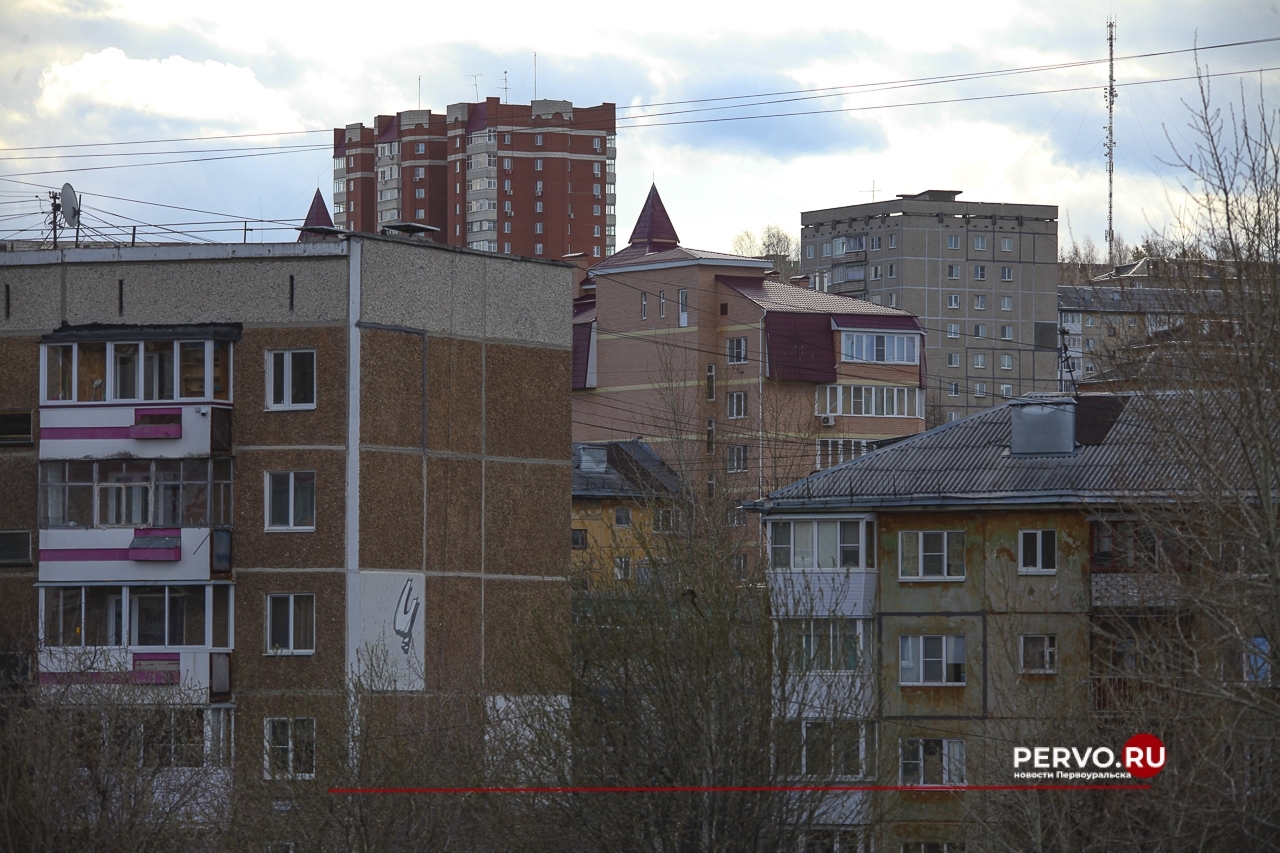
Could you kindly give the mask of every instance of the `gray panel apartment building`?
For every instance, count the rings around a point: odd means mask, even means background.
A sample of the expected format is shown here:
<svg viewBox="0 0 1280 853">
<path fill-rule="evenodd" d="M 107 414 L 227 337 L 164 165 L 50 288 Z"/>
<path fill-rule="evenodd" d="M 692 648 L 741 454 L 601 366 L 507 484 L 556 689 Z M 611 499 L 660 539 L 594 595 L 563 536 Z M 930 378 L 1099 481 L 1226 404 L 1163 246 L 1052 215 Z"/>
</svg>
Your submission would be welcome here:
<svg viewBox="0 0 1280 853">
<path fill-rule="evenodd" d="M 932 190 L 887 201 L 802 212 L 802 270 L 813 289 L 863 298 L 919 315 L 926 328 L 926 349 L 930 402 L 943 419 L 953 419 L 1032 391 L 1051 391 L 1057 388 L 1058 356 L 1057 309 L 1057 206 L 958 202 L 959 191 Z"/>
</svg>

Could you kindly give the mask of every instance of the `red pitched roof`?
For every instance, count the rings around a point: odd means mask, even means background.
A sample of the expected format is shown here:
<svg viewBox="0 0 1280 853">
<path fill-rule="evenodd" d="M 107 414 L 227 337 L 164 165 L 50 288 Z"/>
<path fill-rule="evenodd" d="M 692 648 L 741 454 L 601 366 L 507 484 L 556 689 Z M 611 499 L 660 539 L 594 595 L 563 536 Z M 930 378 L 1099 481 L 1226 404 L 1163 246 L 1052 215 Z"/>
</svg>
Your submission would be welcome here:
<svg viewBox="0 0 1280 853">
<path fill-rule="evenodd" d="M 679 243 L 679 238 L 654 184 L 652 185 L 629 241 L 630 245 L 647 244 L 649 252 L 676 247 Z"/>
<path fill-rule="evenodd" d="M 333 222 L 323 198 L 321 192 L 317 189 L 303 225 L 303 229 L 310 227 L 333 227 Z M 303 230 L 299 235 L 298 242 L 307 242 L 325 239 L 323 236 Z"/>
</svg>

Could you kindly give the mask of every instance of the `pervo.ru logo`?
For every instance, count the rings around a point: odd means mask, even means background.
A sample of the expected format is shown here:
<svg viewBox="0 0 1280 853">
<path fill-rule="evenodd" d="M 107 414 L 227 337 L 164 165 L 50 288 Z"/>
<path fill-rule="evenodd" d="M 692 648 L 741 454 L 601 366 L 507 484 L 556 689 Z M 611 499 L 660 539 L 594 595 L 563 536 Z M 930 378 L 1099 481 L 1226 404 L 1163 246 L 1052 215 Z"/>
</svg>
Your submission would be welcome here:
<svg viewBox="0 0 1280 853">
<path fill-rule="evenodd" d="M 1014 776 L 1018 778 L 1124 778 L 1123 770 L 1134 778 L 1149 779 L 1158 774 L 1165 765 L 1167 756 L 1165 746 L 1155 735 L 1140 732 L 1129 738 L 1121 749 L 1119 758 L 1116 751 L 1108 747 L 1071 747 L 1059 746 L 1013 747 Z"/>
</svg>

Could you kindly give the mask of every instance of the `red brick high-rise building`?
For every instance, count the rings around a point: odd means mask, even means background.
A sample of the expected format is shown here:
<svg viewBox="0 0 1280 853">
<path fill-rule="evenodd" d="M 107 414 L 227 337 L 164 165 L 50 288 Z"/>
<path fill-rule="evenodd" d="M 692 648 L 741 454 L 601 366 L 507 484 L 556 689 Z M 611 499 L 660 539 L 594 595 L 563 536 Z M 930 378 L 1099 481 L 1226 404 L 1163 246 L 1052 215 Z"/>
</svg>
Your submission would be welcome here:
<svg viewBox="0 0 1280 853">
<path fill-rule="evenodd" d="M 353 231 L 373 232 L 409 222 L 438 229 L 437 241 L 495 253 L 558 258 L 577 251 L 595 259 L 610 256 L 615 249 L 616 111 L 614 103 L 577 108 L 569 101 L 535 100 L 529 105 L 507 104 L 490 97 L 483 102 L 451 104 L 445 116 L 423 109 L 376 117 L 373 129 L 358 123 L 334 130 L 334 223 Z"/>
</svg>

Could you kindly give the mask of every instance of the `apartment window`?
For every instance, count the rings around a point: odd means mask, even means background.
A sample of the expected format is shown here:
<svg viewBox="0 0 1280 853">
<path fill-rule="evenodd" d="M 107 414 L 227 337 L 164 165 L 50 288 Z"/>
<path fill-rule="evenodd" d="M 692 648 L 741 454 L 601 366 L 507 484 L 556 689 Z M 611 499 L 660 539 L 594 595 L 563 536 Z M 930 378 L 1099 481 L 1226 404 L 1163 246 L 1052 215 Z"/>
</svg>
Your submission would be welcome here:
<svg viewBox="0 0 1280 853">
<path fill-rule="evenodd" d="M 957 419 L 957 413 L 954 411 L 947 411 L 947 422 L 955 422 Z M 957 393 L 958 396 L 958 390 Z"/>
<path fill-rule="evenodd" d="M 1010 266 L 1001 266 L 1001 281 L 1008 282 L 1013 281 L 1013 268 Z"/>
<path fill-rule="evenodd" d="M 708 364 L 706 370 L 706 392 L 705 396 L 707 401 L 714 401 L 716 393 L 716 368 L 715 364 Z"/>
<path fill-rule="evenodd" d="M 966 684 L 965 663 L 965 635 L 925 636 L 909 636 L 900 636 L 900 685 L 962 685 Z"/>
<path fill-rule="evenodd" d="M 965 785 L 965 742 L 961 739 L 937 738 L 908 738 L 901 741 L 901 762 L 900 777 L 902 785 Z M 955 850 L 961 849 L 953 845 L 937 845 L 926 843 L 909 844 L 904 844 L 904 851 L 914 848 L 932 853 L 936 847 L 939 853 L 948 846 Z"/>
<path fill-rule="evenodd" d="M 537 201 L 534 205 L 534 211 L 536 214 L 540 214 L 544 212 L 543 206 L 543 202 Z"/>
<path fill-rule="evenodd" d="M 534 171 L 543 171 L 543 159 L 535 159 L 534 164 Z"/>
<path fill-rule="evenodd" d="M 974 236 L 974 249 L 977 251 L 986 251 L 988 241 L 986 236 L 977 235 L 979 236 Z"/>
<path fill-rule="evenodd" d="M 1013 339 L 1013 325 L 1002 325 L 1000 328 L 1000 339 L 1009 341 Z"/>
<path fill-rule="evenodd" d="M 601 205 L 595 204 L 593 207 L 593 216 L 601 216 Z"/>
<path fill-rule="evenodd" d="M 543 255 L 543 243 L 535 243 L 534 247 L 534 251 L 535 255 Z"/>
<path fill-rule="evenodd" d="M 915 364 L 918 360 L 916 335 L 891 335 L 845 332 L 842 336 L 842 360 L 890 363 Z"/>
<path fill-rule="evenodd" d="M 269 530 L 315 530 L 315 471 L 310 471 L 266 472 L 267 522 L 265 527 Z"/>
<path fill-rule="evenodd" d="M 415 219 L 421 220 L 425 219 L 425 209 L 415 209 Z"/>
<path fill-rule="evenodd" d="M 789 719 L 776 721 L 775 743 L 777 766 L 780 773 L 791 777 L 806 776 L 826 780 L 837 778 L 854 778 L 862 776 L 867 762 L 863 761 L 865 741 L 866 755 L 870 755 L 871 725 L 851 720 L 804 720 Z M 834 853 L 836 832 L 810 834 L 803 849 L 812 853 Z M 841 842 L 840 853 L 855 853 L 859 849 L 850 834 L 840 833 Z"/>
<path fill-rule="evenodd" d="M 899 577 L 903 579 L 963 579 L 965 575 L 965 531 L 901 531 L 900 536 L 899 565 Z"/>
<path fill-rule="evenodd" d="M 1057 671 L 1056 648 L 1056 635 L 1022 635 L 1020 639 L 1020 671 L 1024 673 L 1043 674 L 1053 674 Z"/>
<path fill-rule="evenodd" d="M 947 267 L 947 278 L 951 280 L 958 280 L 961 276 L 961 266 L 957 264 L 949 264 Z"/>
<path fill-rule="evenodd" d="M 1085 351 L 1091 352 L 1095 350 L 1095 340 L 1092 338 L 1086 338 L 1084 341 L 1085 346 L 1084 347 Z"/>
<path fill-rule="evenodd" d="M 747 337 L 728 338 L 726 342 L 727 362 L 730 364 L 745 364 L 747 361 Z"/>
<path fill-rule="evenodd" d="M 974 297 L 974 306 L 975 310 L 986 310 L 986 296 L 981 294 L 976 294 Z"/>
<path fill-rule="evenodd" d="M 601 165 L 599 162 L 595 162 L 592 164 L 593 168 L 593 177 L 601 177 Z"/>
<path fill-rule="evenodd" d="M 641 293 L 641 320 L 647 320 L 647 293 Z"/>
<path fill-rule="evenodd" d="M 882 238 L 879 236 L 870 236 L 870 249 L 873 251 L 881 250 L 882 246 Z"/>
<path fill-rule="evenodd" d="M 748 465 L 748 460 L 747 445 L 733 445 L 728 448 L 727 471 L 731 473 L 743 472 L 747 471 Z"/>
<path fill-rule="evenodd" d="M 1013 251 L 1014 239 L 1011 237 L 1001 237 L 1001 250 L 1004 252 L 1009 252 Z"/>
<path fill-rule="evenodd" d="M 33 415 L 31 410 L 20 410 L 0 411 L 0 445 L 28 445 L 33 444 Z"/>
<path fill-rule="evenodd" d="M 503 133 L 503 145 L 510 145 L 512 141 L 510 133 Z"/>
<path fill-rule="evenodd" d="M 503 242 L 503 253 L 511 253 L 511 244 L 508 242 Z"/>
<path fill-rule="evenodd" d="M 888 248 L 892 249 L 896 248 L 896 234 L 892 233 L 888 235 Z"/>
<path fill-rule="evenodd" d="M 665 292 L 660 290 L 658 295 L 659 299 L 659 318 L 665 318 Z"/>
<path fill-rule="evenodd" d="M 627 507 L 616 507 L 614 511 L 614 526 L 619 527 L 628 528 L 632 526 L 632 521 L 631 508 Z"/>
<path fill-rule="evenodd" d="M 543 181 L 535 181 L 535 195 L 541 195 L 543 191 Z"/>
<path fill-rule="evenodd" d="M 806 259 L 814 259 L 814 246 L 811 244 L 805 247 Z"/>
<path fill-rule="evenodd" d="M 534 225 L 534 234 L 543 234 L 543 222 L 535 222 Z"/>
<path fill-rule="evenodd" d="M 1085 320 L 1085 325 L 1091 327 L 1095 325 L 1095 318 L 1091 316 L 1087 316 Z"/>
<path fill-rule="evenodd" d="M 104 460 L 97 462 L 41 462 L 39 472 L 40 528 L 86 528 L 128 526 L 201 527 L 230 525 L 231 521 L 231 459 L 149 460 Z"/>
<path fill-rule="evenodd" d="M 614 557 L 614 571 L 615 579 L 620 580 L 630 580 L 632 577 L 632 560 L 630 556 Z"/>
<path fill-rule="evenodd" d="M 882 279 L 882 269 L 881 265 L 872 265 L 870 269 L 870 277 L 873 281 Z"/>
<path fill-rule="evenodd" d="M 727 415 L 728 419 L 741 419 L 746 417 L 746 391 L 738 391 L 736 392 L 730 392 L 727 396 Z"/>
<path fill-rule="evenodd" d="M 706 419 L 705 432 L 705 454 L 710 455 L 715 453 L 716 422 L 714 418 Z"/>
<path fill-rule="evenodd" d="M 0 566 L 26 566 L 32 564 L 31 543 L 31 535 L 29 530 L 12 530 L 8 531 L 0 531 Z"/>
<path fill-rule="evenodd" d="M 851 415 L 913 417 L 923 416 L 923 406 L 919 401 L 919 388 L 884 386 L 819 385 L 815 389 L 815 415 Z"/>
<path fill-rule="evenodd" d="M 986 265 L 974 265 L 974 279 L 981 281 L 986 279 Z"/>
<path fill-rule="evenodd" d="M 592 192 L 594 198 L 601 198 L 601 187 L 599 183 L 594 183 Z"/>
<path fill-rule="evenodd" d="M 511 233 L 512 229 L 512 223 L 509 221 L 504 221 L 502 224 L 502 231 L 507 234 Z"/>
<path fill-rule="evenodd" d="M 601 225 L 593 225 L 593 237 L 597 238 L 601 236 Z"/>
<path fill-rule="evenodd" d="M 1272 681 L 1271 652 L 1271 645 L 1268 637 L 1261 636 L 1249 638 L 1245 651 L 1242 657 L 1242 672 L 1244 681 L 1254 684 L 1270 685 Z"/>
<path fill-rule="evenodd" d="M 948 385 L 948 396 L 956 397 L 959 396 L 959 382 L 949 382 Z"/>
<path fill-rule="evenodd" d="M 960 241 L 961 239 L 959 235 L 947 235 L 947 248 L 950 250 L 956 250 L 960 249 Z"/>
<path fill-rule="evenodd" d="M 682 288 L 678 293 L 679 325 L 681 327 L 687 326 L 689 321 L 688 318 L 689 309 L 688 304 L 688 290 Z"/>
<path fill-rule="evenodd" d="M 1013 358 L 1012 354 L 1002 354 L 1000 357 L 1000 368 L 1003 370 L 1012 370 L 1013 366 Z"/>
<path fill-rule="evenodd" d="M 421 188 L 414 189 L 414 197 L 417 199 L 425 199 L 425 189 Z"/>
<path fill-rule="evenodd" d="M 986 338 L 987 334 L 987 328 L 986 324 L 975 324 L 973 336 L 980 339 Z"/>
<path fill-rule="evenodd" d="M 890 279 L 896 279 L 896 264 L 890 263 L 887 267 L 887 277 Z"/>
<path fill-rule="evenodd" d="M 770 522 L 770 567 L 776 569 L 863 568 L 861 557 L 866 556 L 866 568 L 874 567 L 874 522 L 861 520 L 795 520 Z M 862 549 L 864 532 L 867 546 Z"/>
<path fill-rule="evenodd" d="M 1000 393 L 1001 397 L 1008 399 L 1013 397 L 1013 386 L 1010 384 L 1000 384 Z"/>
<path fill-rule="evenodd" d="M 1019 574 L 1056 573 L 1057 564 L 1056 529 L 1044 529 L 1040 530 L 1020 530 L 1019 541 Z"/>
<path fill-rule="evenodd" d="M 582 550 L 587 548 L 587 530 L 579 528 L 573 528 L 571 531 L 571 548 L 575 550 Z"/>
<path fill-rule="evenodd" d="M 822 257 L 831 257 L 832 253 L 832 243 L 828 242 L 822 243 Z"/>
<path fill-rule="evenodd" d="M 267 596 L 266 621 L 267 653 L 279 655 L 310 654 L 314 652 L 315 614 L 315 594 L 272 594 Z"/>
<path fill-rule="evenodd" d="M 512 194 L 512 188 L 510 180 L 503 180 L 503 190 L 508 194 Z"/>
<path fill-rule="evenodd" d="M 958 353 L 947 353 L 947 367 L 954 368 L 958 368 L 960 365 L 960 357 Z"/>
<path fill-rule="evenodd" d="M 280 779 L 313 779 L 315 772 L 315 718 L 265 718 L 264 778 L 269 780 Z"/>
<path fill-rule="evenodd" d="M 947 299 L 947 305 L 948 309 L 960 309 L 960 298 L 959 294 L 948 294 Z"/>
<path fill-rule="evenodd" d="M 983 382 L 977 382 L 974 386 L 974 397 L 979 398 L 984 398 L 987 393 L 987 385 Z"/>
<path fill-rule="evenodd" d="M 975 353 L 973 359 L 973 366 L 977 369 L 986 369 L 986 353 Z"/>
<path fill-rule="evenodd" d="M 1013 298 L 1010 296 L 1001 296 L 1001 311 L 1011 311 L 1013 308 Z"/>
<path fill-rule="evenodd" d="M 947 323 L 947 338 L 960 338 L 960 323 Z"/>
<path fill-rule="evenodd" d="M 534 146 L 543 146 L 543 134 L 536 134 L 534 137 Z"/>
<path fill-rule="evenodd" d="M 833 250 L 833 256 L 840 257 L 844 255 L 846 251 L 846 238 L 841 237 L 834 240 L 832 244 Z"/>
<path fill-rule="evenodd" d="M 848 439 L 818 439 L 817 444 L 816 468 L 820 470 L 832 467 L 845 461 L 864 455 L 867 451 L 867 441 Z"/>
</svg>

